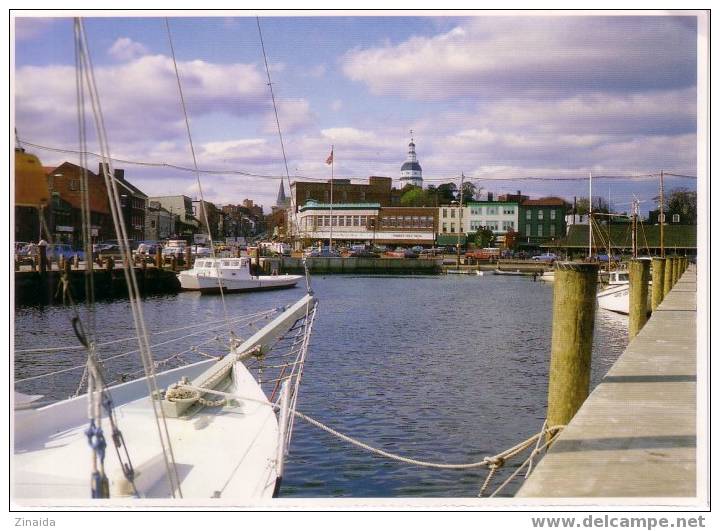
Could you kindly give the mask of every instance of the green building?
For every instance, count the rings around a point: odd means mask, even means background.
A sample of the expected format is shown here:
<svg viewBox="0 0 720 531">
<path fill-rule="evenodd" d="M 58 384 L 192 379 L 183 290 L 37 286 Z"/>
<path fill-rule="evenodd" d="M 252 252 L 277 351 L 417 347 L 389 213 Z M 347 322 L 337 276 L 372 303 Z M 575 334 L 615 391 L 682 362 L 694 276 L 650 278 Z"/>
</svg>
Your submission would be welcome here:
<svg viewBox="0 0 720 531">
<path fill-rule="evenodd" d="M 568 205 L 562 198 L 553 197 L 536 199 L 526 199 L 520 203 L 518 221 L 519 243 L 520 247 L 536 247 L 564 238 L 566 234 L 566 223 L 565 216 Z"/>
</svg>

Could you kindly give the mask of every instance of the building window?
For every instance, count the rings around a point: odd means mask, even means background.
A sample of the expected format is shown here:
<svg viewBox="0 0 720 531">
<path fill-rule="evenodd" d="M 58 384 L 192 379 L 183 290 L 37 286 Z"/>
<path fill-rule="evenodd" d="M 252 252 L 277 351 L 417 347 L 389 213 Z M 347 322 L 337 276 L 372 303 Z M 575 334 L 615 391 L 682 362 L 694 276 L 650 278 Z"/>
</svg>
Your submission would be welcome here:
<svg viewBox="0 0 720 531">
<path fill-rule="evenodd" d="M 543 220 L 543 210 L 539 209 L 541 210 L 538 210 L 538 220 Z"/>
<path fill-rule="evenodd" d="M 453 222 L 452 221 L 450 227 L 450 232 L 453 233 L 455 232 L 455 223 Z"/>
<path fill-rule="evenodd" d="M 77 179 L 72 179 L 70 182 L 70 189 L 71 191 L 75 191 L 79 190 L 79 182 L 81 182 Z"/>
<path fill-rule="evenodd" d="M 345 225 L 345 216 L 339 216 L 338 222 L 339 220 L 339 225 L 337 226 L 344 227 Z"/>
<path fill-rule="evenodd" d="M 537 230 L 537 235 L 538 237 L 542 237 L 543 235 L 543 227 L 542 225 L 538 225 Z"/>
<path fill-rule="evenodd" d="M 450 212 L 451 216 L 449 217 L 454 218 L 456 213 L 454 209 L 453 208 Z"/>
<path fill-rule="evenodd" d="M 507 207 L 503 207 L 503 214 L 509 215 L 513 215 L 515 212 L 514 206 L 505 206 Z"/>
<path fill-rule="evenodd" d="M 551 209 L 550 212 L 550 218 L 551 220 L 555 220 L 556 218 L 556 211 L 555 209 Z"/>
<path fill-rule="evenodd" d="M 360 196 L 362 202 L 366 201 L 366 193 L 365 191 L 361 191 Z"/>
<path fill-rule="evenodd" d="M 442 216 L 443 218 L 447 218 L 447 210 L 448 209 L 444 208 L 442 210 Z"/>
<path fill-rule="evenodd" d="M 527 210 L 526 213 L 526 220 L 531 220 L 532 218 L 532 212 L 531 210 Z M 529 236 L 529 231 L 528 234 Z"/>
<path fill-rule="evenodd" d="M 673 214 L 672 218 L 672 222 L 675 223 L 679 223 L 680 221 L 680 214 Z"/>
<path fill-rule="evenodd" d="M 345 201 L 347 201 L 347 192 L 345 189 L 342 193 L 343 199 Z"/>
<path fill-rule="evenodd" d="M 555 224 L 551 224 L 550 227 L 550 236 L 553 237 L 555 236 L 555 228 L 556 230 Z M 552 212 L 554 212 L 553 210 Z"/>
<path fill-rule="evenodd" d="M 442 232 L 445 233 L 447 232 L 447 225 L 444 221 L 442 224 Z"/>
<path fill-rule="evenodd" d="M 531 236 L 531 224 L 526 224 L 526 236 Z M 529 214 L 529 211 L 528 212 Z"/>
</svg>

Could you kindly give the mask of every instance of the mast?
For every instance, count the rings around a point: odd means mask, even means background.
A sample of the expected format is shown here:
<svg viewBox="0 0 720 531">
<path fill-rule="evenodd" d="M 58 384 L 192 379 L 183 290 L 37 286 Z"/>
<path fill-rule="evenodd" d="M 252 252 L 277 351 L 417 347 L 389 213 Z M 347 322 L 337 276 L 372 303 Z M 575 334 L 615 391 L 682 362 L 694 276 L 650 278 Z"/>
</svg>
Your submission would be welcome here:
<svg viewBox="0 0 720 531">
<path fill-rule="evenodd" d="M 661 170 L 660 175 L 660 207 L 659 205 L 660 213 L 659 217 L 660 235 L 660 249 L 661 257 L 664 258 L 665 257 L 664 236 L 664 177 L 664 172 L 665 171 Z"/>
<path fill-rule="evenodd" d="M 457 268 L 459 271 L 460 265 L 460 247 L 461 245 L 460 240 L 460 236 L 463 227 L 462 223 L 463 213 L 463 191 L 464 177 L 464 173 L 461 173 L 460 190 L 460 199 L 459 206 L 460 204 L 459 215 L 459 223 L 457 243 L 456 247 L 457 255 Z"/>
<path fill-rule="evenodd" d="M 589 235 L 588 258 L 592 257 L 593 236 L 592 225 L 592 174 L 590 170 L 589 175 L 589 208 L 588 219 Z"/>
<path fill-rule="evenodd" d="M 329 246 L 329 250 L 332 250 L 333 246 L 332 242 L 334 221 L 333 220 L 333 193 L 334 171 L 334 144 L 331 147 L 331 153 L 330 157 L 331 169 L 330 194 L 330 225 Z"/>
<path fill-rule="evenodd" d="M 633 200 L 632 210 L 632 257 L 637 259 L 637 239 L 638 217 L 638 207 L 639 205 L 637 200 Z"/>
</svg>

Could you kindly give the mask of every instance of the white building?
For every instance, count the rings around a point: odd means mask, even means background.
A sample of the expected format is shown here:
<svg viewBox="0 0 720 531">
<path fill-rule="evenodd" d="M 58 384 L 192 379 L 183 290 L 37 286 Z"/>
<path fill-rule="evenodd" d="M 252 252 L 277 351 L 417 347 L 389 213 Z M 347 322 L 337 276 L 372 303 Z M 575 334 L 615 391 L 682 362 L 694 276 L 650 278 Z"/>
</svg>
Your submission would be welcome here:
<svg viewBox="0 0 720 531">
<path fill-rule="evenodd" d="M 474 233 L 483 228 L 489 229 L 495 234 L 497 242 L 503 242 L 505 234 L 509 231 L 517 232 L 519 228 L 519 204 L 515 202 L 470 202 L 466 205 L 463 204 L 461 217 L 459 205 L 439 207 L 438 218 L 438 234 Z"/>
<path fill-rule="evenodd" d="M 417 159 L 414 142 L 412 138 L 409 144 L 408 157 L 401 167 L 400 188 L 404 187 L 407 184 L 411 184 L 422 188 L 423 184 L 422 169 Z"/>
</svg>

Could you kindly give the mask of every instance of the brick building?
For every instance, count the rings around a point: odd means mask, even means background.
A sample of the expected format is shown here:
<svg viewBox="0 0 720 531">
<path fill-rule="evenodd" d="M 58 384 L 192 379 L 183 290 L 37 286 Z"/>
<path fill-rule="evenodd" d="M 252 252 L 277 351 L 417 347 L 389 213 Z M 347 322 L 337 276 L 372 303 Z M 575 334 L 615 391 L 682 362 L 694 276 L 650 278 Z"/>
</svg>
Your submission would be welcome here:
<svg viewBox="0 0 720 531">
<path fill-rule="evenodd" d="M 56 241 L 65 241 L 78 249 L 83 245 L 82 236 L 82 193 L 81 188 L 83 168 L 70 162 L 64 163 L 50 171 L 47 176 L 48 187 L 52 195 L 53 213 L 49 229 Z M 103 177 L 85 169 L 88 188 L 88 200 L 90 212 L 91 235 L 94 242 L 117 238 L 112 219 L 106 185 Z"/>
<path fill-rule="evenodd" d="M 370 176 L 367 184 L 352 183 L 350 179 L 333 179 L 332 184 L 332 204 L 347 204 L 378 203 L 381 207 L 386 207 L 399 205 L 400 193 L 392 188 L 392 181 L 390 177 Z M 291 184 L 292 203 L 297 210 L 309 201 L 328 204 L 331 202 L 331 181 L 322 182 L 312 182 L 296 181 Z"/>
</svg>

